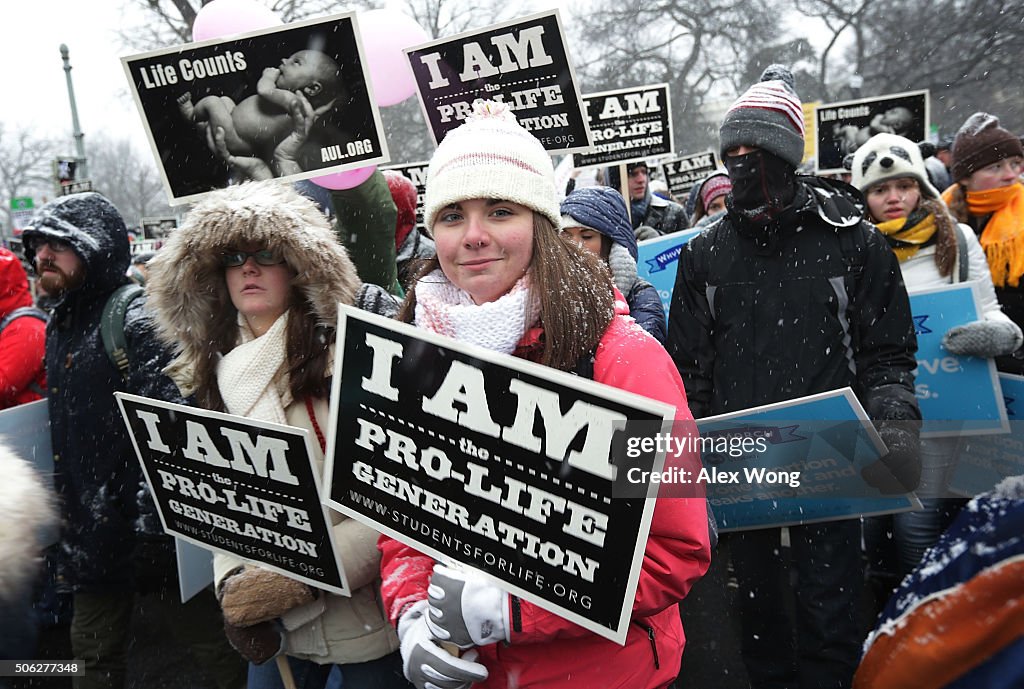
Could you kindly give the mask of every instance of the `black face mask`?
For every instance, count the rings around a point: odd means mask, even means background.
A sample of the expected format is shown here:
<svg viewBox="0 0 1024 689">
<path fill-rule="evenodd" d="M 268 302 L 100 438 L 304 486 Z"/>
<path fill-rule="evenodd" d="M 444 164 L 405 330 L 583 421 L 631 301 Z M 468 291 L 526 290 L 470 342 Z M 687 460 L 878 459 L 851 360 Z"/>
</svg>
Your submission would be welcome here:
<svg viewBox="0 0 1024 689">
<path fill-rule="evenodd" d="M 731 198 L 726 200 L 730 211 L 742 217 L 745 221 L 756 224 L 766 224 L 778 216 L 794 199 L 796 190 L 796 174 L 791 164 L 766 151 L 759 149 L 739 156 L 726 156 L 724 160 L 732 185 Z"/>
</svg>

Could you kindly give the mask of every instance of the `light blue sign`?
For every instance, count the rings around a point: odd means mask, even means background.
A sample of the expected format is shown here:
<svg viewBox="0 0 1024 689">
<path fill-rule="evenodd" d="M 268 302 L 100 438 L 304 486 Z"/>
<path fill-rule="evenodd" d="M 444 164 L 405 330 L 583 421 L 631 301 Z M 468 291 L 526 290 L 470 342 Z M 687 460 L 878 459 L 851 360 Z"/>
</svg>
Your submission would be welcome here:
<svg viewBox="0 0 1024 689">
<path fill-rule="evenodd" d="M 1005 478 L 1024 474 L 1024 377 L 1000 373 L 998 377 L 1009 421 L 1010 432 L 996 435 L 974 436 L 967 439 L 961 452 L 949 486 L 951 492 L 970 497 L 989 490 Z"/>
<path fill-rule="evenodd" d="M 0 438 L 17 456 L 33 464 L 44 478 L 46 484 L 52 487 L 52 477 L 54 469 L 47 401 L 43 399 L 9 408 L 0 412 Z M 56 525 L 40 534 L 40 543 L 45 546 L 59 541 L 59 527 Z"/>
<path fill-rule="evenodd" d="M 638 275 L 652 284 L 657 290 L 661 299 L 667 322 L 672 293 L 677 275 L 680 255 L 686 243 L 703 230 L 690 229 L 639 242 L 638 248 Z"/>
<path fill-rule="evenodd" d="M 1004 433 L 1008 431 L 1007 418 L 994 363 L 991 359 L 953 355 L 941 346 L 942 338 L 950 328 L 978 320 L 980 311 L 971 283 L 962 283 L 911 294 L 910 300 L 918 346 L 917 359 L 916 392 L 924 421 L 922 437 L 933 437 Z"/>
<path fill-rule="evenodd" d="M 880 470 L 879 458 L 887 451 L 850 388 L 843 389 L 696 421 L 702 438 L 703 483 L 721 532 L 792 525 L 906 511 L 920 505 L 914 495 L 886 495 L 865 481 L 862 474 Z M 739 438 L 747 441 L 740 450 Z"/>
</svg>

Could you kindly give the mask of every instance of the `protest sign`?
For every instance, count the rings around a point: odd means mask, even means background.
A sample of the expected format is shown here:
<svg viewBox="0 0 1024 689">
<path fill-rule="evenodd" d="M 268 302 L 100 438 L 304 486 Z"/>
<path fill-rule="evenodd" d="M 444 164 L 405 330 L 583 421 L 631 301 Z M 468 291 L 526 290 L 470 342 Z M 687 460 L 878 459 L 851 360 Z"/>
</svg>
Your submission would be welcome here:
<svg viewBox="0 0 1024 689">
<path fill-rule="evenodd" d="M 667 320 L 679 265 L 679 259 L 686 244 L 703 230 L 690 229 L 639 242 L 638 248 L 637 272 L 639 277 L 646 280 L 657 289 Z"/>
<path fill-rule="evenodd" d="M 283 179 L 303 179 L 388 161 L 388 153 L 353 12 L 214 40 L 178 46 L 121 58 L 171 205 L 194 201 L 203 193 L 229 185 L 229 170 L 213 139 L 218 127 L 224 127 L 226 152 L 233 156 L 233 182 L 260 176 L 252 168 Z M 316 113 L 320 113 L 294 158 L 294 165 L 283 165 L 275 160 L 274 151 L 297 128 L 287 107 L 300 89 Z"/>
<path fill-rule="evenodd" d="M 925 140 L 929 130 L 929 92 L 925 90 L 820 105 L 816 110 L 816 167 L 819 174 L 847 172 L 843 165 L 844 157 L 851 155 L 873 135 L 882 132 L 897 134 L 916 142 Z"/>
<path fill-rule="evenodd" d="M 716 448 L 703 453 L 707 498 L 722 532 L 793 525 L 904 511 L 921 506 L 914 495 L 885 496 L 862 479 L 862 471 L 888 452 L 851 389 L 842 389 L 697 420 L 702 440 L 716 446 L 726 439 L 727 451 Z M 756 439 L 757 445 L 753 451 L 736 451 L 736 438 Z"/>
<path fill-rule="evenodd" d="M 803 114 L 805 130 L 805 141 L 804 154 L 802 160 L 805 162 L 814 159 L 817 148 L 816 144 L 817 140 L 817 126 L 815 110 L 822 105 L 820 101 L 813 101 L 811 102 L 805 102 L 801 104 Z"/>
<path fill-rule="evenodd" d="M 393 170 L 408 179 L 415 185 L 417 197 L 416 206 L 416 229 L 425 229 L 423 214 L 423 207 L 425 196 L 427 172 L 429 165 L 429 161 L 422 161 L 413 163 L 385 166 L 380 169 L 385 170 Z"/>
<path fill-rule="evenodd" d="M 719 168 L 719 162 L 717 156 L 713 150 L 708 150 L 703 152 L 684 155 L 661 163 L 660 168 L 670 192 L 680 203 L 684 203 L 692 188 L 713 172 Z"/>
<path fill-rule="evenodd" d="M 173 217 L 145 217 L 141 219 L 141 226 L 143 238 L 147 240 L 166 239 L 177 226 L 177 220 Z"/>
<path fill-rule="evenodd" d="M 339 318 L 326 472 L 329 505 L 434 558 L 473 567 L 498 580 L 502 588 L 620 644 L 625 640 L 654 505 L 657 486 L 641 485 L 638 497 L 613 498 L 613 488 L 624 473 L 614 461 L 627 454 L 619 450 L 635 435 L 649 436 L 671 426 L 675 408 L 536 364 L 451 340 L 421 329 L 343 306 Z M 666 451 L 652 449 L 630 454 L 630 461 L 650 471 L 662 471 Z"/>
<path fill-rule="evenodd" d="M 320 500 L 319 471 L 314 465 L 310 437 L 306 430 L 115 392 L 165 531 L 196 545 L 246 559 L 317 588 L 350 596 L 345 574 L 336 555 L 330 519 Z"/>
<path fill-rule="evenodd" d="M 54 467 L 47 399 L 19 405 L 0 411 L 0 439 L 14 454 L 33 465 L 36 470 L 44 477 L 47 484 L 51 486 Z M 40 544 L 45 546 L 57 542 L 59 538 L 59 527 L 55 525 L 41 536 Z"/>
<path fill-rule="evenodd" d="M 569 57 L 558 11 L 553 10 L 431 42 L 405 50 L 415 77 L 422 108 L 436 145 L 452 129 L 460 125 L 471 112 L 473 102 L 479 98 L 505 102 L 513 112 L 521 125 L 535 136 L 550 153 L 589 150 L 590 138 L 573 65 Z"/>
<path fill-rule="evenodd" d="M 1024 376 L 1000 373 L 998 378 L 1009 422 L 1009 432 L 1004 434 L 967 437 L 964 441 L 949 486 L 951 492 L 962 496 L 971 497 L 991 489 L 1005 478 L 1024 474 Z"/>
<path fill-rule="evenodd" d="M 996 367 L 992 359 L 953 355 L 942 347 L 942 337 L 953 327 L 978 320 L 980 311 L 973 283 L 968 282 L 914 292 L 909 296 L 918 344 L 915 389 L 924 421 L 921 437 L 936 437 L 993 433 L 1004 433 L 1009 430 L 1005 408 L 997 377 Z"/>
<path fill-rule="evenodd" d="M 668 84 L 657 84 L 584 95 L 584 103 L 593 143 L 593 150 L 575 155 L 575 166 L 579 168 L 642 161 L 648 158 L 672 154 L 673 148 L 671 109 Z"/>
</svg>

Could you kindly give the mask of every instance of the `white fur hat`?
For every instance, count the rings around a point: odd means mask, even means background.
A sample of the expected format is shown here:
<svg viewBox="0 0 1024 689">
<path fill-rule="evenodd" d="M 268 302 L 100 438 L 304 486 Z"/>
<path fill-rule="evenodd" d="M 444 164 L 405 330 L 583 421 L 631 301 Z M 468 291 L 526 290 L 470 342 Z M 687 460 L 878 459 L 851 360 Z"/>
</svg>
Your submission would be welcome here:
<svg viewBox="0 0 1024 689">
<path fill-rule="evenodd" d="M 929 180 L 922 156 L 917 144 L 903 137 L 886 133 L 879 133 L 872 137 L 857 150 L 853 157 L 851 183 L 864 193 L 870 187 L 888 180 L 907 177 L 914 178 L 918 182 L 922 195 L 929 198 L 937 199 L 941 196 Z"/>
<path fill-rule="evenodd" d="M 424 204 L 424 221 L 428 229 L 432 227 L 439 211 L 450 204 L 475 198 L 491 198 L 511 201 L 530 208 L 545 216 L 557 229 L 561 219 L 551 158 L 537 138 L 520 125 L 506 104 L 478 99 L 474 104 L 474 111 L 462 125 L 449 132 L 441 142 L 430 161 Z"/>
</svg>

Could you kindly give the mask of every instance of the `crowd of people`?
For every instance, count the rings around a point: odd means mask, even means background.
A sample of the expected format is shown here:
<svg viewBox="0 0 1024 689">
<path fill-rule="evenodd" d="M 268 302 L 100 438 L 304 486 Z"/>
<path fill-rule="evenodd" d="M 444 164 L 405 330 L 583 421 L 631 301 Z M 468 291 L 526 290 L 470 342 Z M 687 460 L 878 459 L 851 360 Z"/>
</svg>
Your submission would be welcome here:
<svg viewBox="0 0 1024 689">
<path fill-rule="evenodd" d="M 888 596 L 924 562 L 937 567 L 932 547 L 958 549 L 944 534 L 959 516 L 977 533 L 977 504 L 947 497 L 961 438 L 920 438 L 921 411 L 914 388 L 917 344 L 907 291 L 971 281 L 979 293 L 982 316 L 943 335 L 949 353 L 995 359 L 1001 372 L 1024 373 L 1024 153 L 1020 140 L 989 113 L 971 115 L 949 146 L 949 187 L 943 189 L 917 143 L 885 131 L 866 139 L 853 154 L 849 181 L 799 174 L 805 137 L 802 108 L 788 69 L 775 65 L 737 99 L 720 124 L 723 168 L 697 183 L 684 204 L 654 194 L 647 163 L 611 168 L 602 185 L 558 190 L 550 155 L 504 104 L 478 100 L 470 117 L 441 141 L 429 164 L 421 228 L 416 226 L 416 188 L 398 174 L 375 174 L 355 189 L 332 192 L 327 208 L 272 177 L 259 159 L 241 157 L 210 118 L 209 138 L 227 164 L 250 180 L 206 195 L 154 255 L 132 262 L 124 220 L 108 199 L 94 192 L 64 196 L 42 207 L 23 234 L 24 256 L 48 299 L 46 312 L 34 307 L 20 257 L 0 250 L 0 408 L 47 399 L 53 455 L 52 492 L 21 459 L 0 452 L 0 507 L 22 517 L 0 525 L 0 658 L 32 657 L 35 636 L 33 598 L 43 588 L 70 600 L 70 646 L 87 671 L 73 681 L 77 688 L 124 687 L 135 597 L 150 599 L 168 629 L 221 688 L 423 688 L 688 687 L 679 669 L 686 642 L 679 609 L 718 553 L 713 515 L 703 497 L 656 498 L 625 643 L 615 643 L 501 588 L 492 578 L 438 564 L 430 556 L 334 511 L 331 526 L 352 595 L 332 594 L 235 556 L 214 554 L 214 585 L 181 604 L 173 541 L 162 529 L 113 392 L 122 391 L 311 431 L 317 465 L 323 466 L 338 304 L 350 305 L 470 344 L 577 375 L 673 406 L 679 423 L 849 386 L 865 409 L 888 450 L 862 477 L 882 494 L 918 492 L 923 509 L 891 515 L 733 532 L 728 537 L 743 665 L 755 689 L 884 687 L 906 662 L 879 638 L 901 634 L 897 618 L 914 607 L 901 588 L 869 643 L 875 655 L 863 666 L 862 596 L 870 583 Z M 987 687 L 1020 686 L 1024 671 L 1000 654 L 1021 646 L 1022 579 L 1000 579 L 1016 609 L 987 644 L 982 630 L 970 654 L 929 655 L 931 686 L 954 686 L 969 674 Z M 702 229 L 683 249 L 667 321 L 656 290 L 637 274 L 638 241 L 691 228 Z M 272 158 L 286 172 L 316 114 L 301 92 Z M 32 531 L 55 521 L 59 514 L 60 541 L 44 554 L 56 573 L 47 578 Z M 1021 491 L 1004 487 L 999 498 L 1011 507 L 984 511 L 989 523 L 1020 512 Z M 989 569 L 1021 555 L 1005 536 Z M 106 342 L 111 326 L 123 330 L 124 345 L 114 355 Z M 145 298 L 123 297 L 130 276 L 145 284 Z M 287 685 L 273 659 L 283 657 L 292 671 Z M 680 452 L 677 464 L 700 461 Z"/>
</svg>

